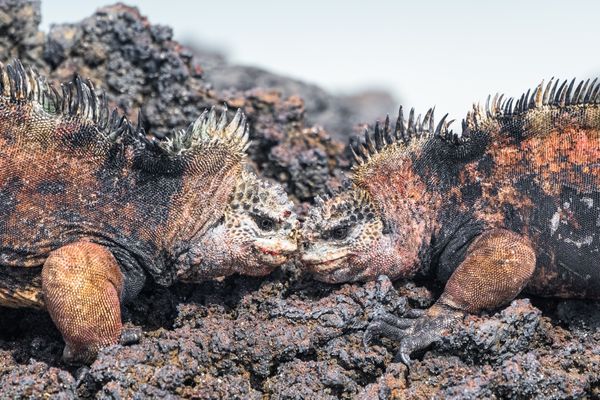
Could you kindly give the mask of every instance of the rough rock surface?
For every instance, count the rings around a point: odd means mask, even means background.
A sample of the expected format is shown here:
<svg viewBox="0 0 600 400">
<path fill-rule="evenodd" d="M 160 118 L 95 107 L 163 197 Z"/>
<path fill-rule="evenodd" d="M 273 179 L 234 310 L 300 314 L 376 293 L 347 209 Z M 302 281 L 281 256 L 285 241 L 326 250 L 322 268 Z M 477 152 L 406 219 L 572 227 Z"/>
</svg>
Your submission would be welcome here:
<svg viewBox="0 0 600 400">
<path fill-rule="evenodd" d="M 148 285 L 138 300 L 124 308 L 125 323 L 142 327 L 144 334 L 141 344 L 106 348 L 89 368 L 72 368 L 60 362 L 63 342 L 46 312 L 0 308 L 0 398 L 142 398 L 151 397 L 217 399 L 223 398 L 274 399 L 500 398 L 551 399 L 600 397 L 600 315 L 598 302 L 517 299 L 506 308 L 490 315 L 468 316 L 439 345 L 417 357 L 410 369 L 394 361 L 394 343 L 383 339 L 364 347 L 361 336 L 370 319 L 381 309 L 402 314 L 412 307 L 428 307 L 441 289 L 431 282 L 392 283 L 384 277 L 367 284 L 328 285 L 315 282 L 291 265 L 265 279 L 237 277 L 194 285 L 181 284 L 168 289 Z M 63 81 L 76 71 L 107 91 L 111 100 L 135 119 L 135 109 L 144 103 L 152 129 L 161 132 L 182 127 L 194 118 L 202 107 L 226 103 L 231 107 L 242 107 L 250 115 L 255 143 L 252 154 L 257 169 L 265 175 L 283 181 L 299 200 L 307 200 L 339 180 L 339 172 L 347 167 L 342 144 L 331 139 L 326 131 L 305 124 L 303 101 L 298 97 L 284 97 L 275 92 L 256 88 L 219 91 L 202 78 L 202 60 L 172 40 L 170 28 L 151 25 L 137 10 L 121 5 L 102 9 L 80 23 L 54 26 L 47 35 L 38 31 L 39 2 L 0 1 L 0 53 L 4 62 L 16 56 Z"/>
<path fill-rule="evenodd" d="M 224 90 L 234 88 L 238 90 L 249 90 L 255 87 L 259 87 L 277 90 L 285 96 L 298 95 L 304 100 L 307 121 L 325 127 L 333 137 L 346 143 L 349 137 L 358 132 L 356 126 L 361 123 L 384 119 L 387 113 L 394 114 L 400 102 L 389 93 L 381 90 L 370 89 L 343 95 L 332 95 L 318 86 L 280 75 L 255 67 L 231 64 L 223 54 L 205 49 L 191 42 L 190 48 L 202 61 L 204 76 L 216 90 Z"/>
<path fill-rule="evenodd" d="M 202 60 L 194 56 L 191 50 L 172 39 L 173 33 L 170 27 L 151 24 L 137 9 L 120 4 L 99 9 L 92 16 L 74 24 L 53 25 L 47 35 L 37 29 L 40 19 L 39 2 L 10 0 L 0 3 L 0 58 L 5 61 L 18 56 L 26 65 L 34 65 L 49 78 L 58 81 L 68 81 L 76 73 L 91 80 L 96 88 L 101 88 L 107 93 L 110 104 L 118 107 L 128 115 L 131 120 L 136 121 L 138 111 L 142 105 L 147 127 L 159 136 L 184 127 L 198 117 L 202 109 L 213 106 L 221 107 L 226 103 L 230 108 L 243 108 L 250 122 L 253 144 L 249 151 L 257 169 L 267 176 L 280 180 L 287 185 L 290 193 L 300 200 L 307 200 L 339 183 L 339 169 L 348 167 L 343 144 L 333 141 L 328 133 L 304 123 L 305 103 L 297 96 L 284 97 L 277 91 L 261 88 L 238 90 L 216 91 L 203 77 Z M 285 159 L 273 153 L 277 145 L 286 143 L 288 139 L 295 142 L 287 146 L 290 157 Z M 293 183 L 300 180 L 307 183 L 301 188 Z M 304 171 L 300 171 L 297 160 L 301 160 Z"/>
</svg>

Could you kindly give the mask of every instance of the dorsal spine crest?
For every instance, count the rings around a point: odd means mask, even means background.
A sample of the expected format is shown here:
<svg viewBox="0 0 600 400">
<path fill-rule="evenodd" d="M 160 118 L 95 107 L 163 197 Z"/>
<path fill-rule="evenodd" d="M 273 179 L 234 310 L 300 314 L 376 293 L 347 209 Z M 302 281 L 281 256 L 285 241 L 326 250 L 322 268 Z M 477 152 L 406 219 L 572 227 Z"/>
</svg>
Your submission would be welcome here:
<svg viewBox="0 0 600 400">
<path fill-rule="evenodd" d="M 243 112 L 239 108 L 232 120 L 228 122 L 226 104 L 219 117 L 215 107 L 204 111 L 188 128 L 173 132 L 164 139 L 160 138 L 149 132 L 143 121 L 143 114 L 139 112 L 137 125 L 132 125 L 125 116 L 120 114 L 116 109 L 109 110 L 107 98 L 104 93 L 98 94 L 89 80 L 83 80 L 78 74 L 69 82 L 61 84 L 60 92 L 34 70 L 30 68 L 26 69 L 18 59 L 5 66 L 0 62 L 0 95 L 4 101 L 15 104 L 36 104 L 50 115 L 76 119 L 82 123 L 87 123 L 93 126 L 98 135 L 98 140 L 107 140 L 111 143 L 120 143 L 133 145 L 140 157 L 147 158 L 138 164 L 148 166 L 155 170 L 176 171 L 182 165 L 193 163 L 194 154 L 204 147 L 222 146 L 236 158 L 242 159 L 249 145 L 248 125 Z"/>
<path fill-rule="evenodd" d="M 478 130 L 490 124 L 501 124 L 505 122 L 521 118 L 530 111 L 557 110 L 570 111 L 585 108 L 599 107 L 600 101 L 600 85 L 598 78 L 582 80 L 575 87 L 576 79 L 562 81 L 551 78 L 547 84 L 542 81 L 534 90 L 529 90 L 517 99 L 513 98 L 505 99 L 504 95 L 488 96 L 485 106 L 474 104 L 472 110 L 468 113 L 463 123 L 463 134 Z"/>
<path fill-rule="evenodd" d="M 421 115 L 415 116 L 414 108 L 410 110 L 408 120 L 404 119 L 403 108 L 400 107 L 395 126 L 391 127 L 389 115 L 385 119 L 383 126 L 377 121 L 372 130 L 366 128 L 363 140 L 355 142 L 350 148 L 357 165 L 361 166 L 369 162 L 373 156 L 389 146 L 408 146 L 415 140 L 426 138 L 437 139 L 449 146 L 457 148 L 456 154 L 464 154 L 466 149 L 460 149 L 470 142 L 474 133 L 481 132 L 488 134 L 501 131 L 502 127 L 519 122 L 531 111 L 559 111 L 576 113 L 586 109 L 600 108 L 600 83 L 597 79 L 581 81 L 575 86 L 576 79 L 560 81 L 553 78 L 546 84 L 541 83 L 533 90 L 529 90 L 518 98 L 506 98 L 502 93 L 488 96 L 485 105 L 475 104 L 462 121 L 462 130 L 458 134 L 448 128 L 454 120 L 447 121 L 448 113 L 435 126 L 434 108 L 429 109 L 421 120 Z M 593 128 L 599 128 L 600 124 L 592 121 Z"/>
</svg>

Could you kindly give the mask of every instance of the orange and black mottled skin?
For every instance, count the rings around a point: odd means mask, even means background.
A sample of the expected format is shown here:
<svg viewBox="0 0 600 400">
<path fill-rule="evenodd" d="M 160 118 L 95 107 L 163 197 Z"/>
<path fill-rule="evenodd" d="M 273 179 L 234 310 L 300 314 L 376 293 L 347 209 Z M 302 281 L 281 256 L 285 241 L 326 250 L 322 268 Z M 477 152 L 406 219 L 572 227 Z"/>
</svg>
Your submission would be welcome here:
<svg viewBox="0 0 600 400">
<path fill-rule="evenodd" d="M 434 161 L 442 165 L 433 179 L 431 169 L 425 166 L 430 158 L 426 153 L 414 158 L 415 172 L 419 179 L 430 182 L 430 189 L 435 185 L 442 205 L 436 216 L 439 231 L 432 234 L 437 248 L 430 256 L 437 261 L 437 274 L 441 281 L 447 281 L 477 244 L 473 243 L 485 232 L 500 230 L 519 234 L 523 243 L 535 250 L 536 266 L 525 288 L 528 293 L 544 296 L 561 297 L 600 298 L 600 155 L 600 105 L 585 105 L 584 118 L 573 117 L 579 111 L 556 111 L 550 129 L 537 132 L 533 122 L 522 123 L 522 118 L 515 117 L 489 126 L 489 130 L 466 132 L 474 140 L 462 146 L 473 148 L 459 158 Z M 529 111 L 535 119 L 545 119 L 544 112 Z M 584 106 L 570 106 L 575 110 Z M 490 309 L 483 306 L 473 308 Z"/>
<path fill-rule="evenodd" d="M 443 120 L 434 133 L 432 112 L 428 113 L 423 123 L 405 123 L 400 117 L 394 140 L 385 139 L 392 135 L 388 127 L 367 138 L 367 146 L 359 147 L 351 190 L 365 191 L 379 209 L 381 218 L 395 240 L 395 257 L 380 268 L 393 278 L 408 278 L 414 275 L 434 276 L 446 286 L 437 303 L 415 321 L 386 315 L 371 324 L 366 337 L 379 333 L 400 339 L 400 357 L 408 364 L 410 353 L 433 343 L 460 315 L 496 308 L 510 301 L 522 291 L 542 296 L 600 299 L 600 86 L 589 82 L 577 86 L 539 86 L 531 96 L 523 96 L 516 106 L 496 99 L 484 110 L 476 106 L 464 121 L 462 136 L 453 135 Z M 377 274 L 373 272 L 365 277 L 372 280 Z"/>
<path fill-rule="evenodd" d="M 295 250 L 295 238 L 279 254 L 275 235 L 270 231 L 260 248 L 251 253 L 246 236 L 232 236 L 246 241 L 231 251 L 224 227 L 217 229 L 236 187 L 253 186 L 266 206 L 276 203 L 282 211 L 268 220 L 270 228 L 281 226 L 286 232 L 294 230 L 295 217 L 288 208 L 286 195 L 242 170 L 248 133 L 240 111 L 228 126 L 224 111 L 218 122 L 214 111 L 204 114 L 188 130 L 174 135 L 170 142 L 157 143 L 122 119 L 109 115 L 107 107 L 89 85 L 76 78 L 61 96 L 51 91 L 34 72 L 27 72 L 18 64 L 0 69 L 0 295 L 0 306 L 46 308 L 67 342 L 63 357 L 70 362 L 90 362 L 100 347 L 117 342 L 121 331 L 120 304 L 136 297 L 148 276 L 160 285 L 168 285 L 183 275 L 199 280 L 237 272 L 264 276 Z M 242 264 L 236 269 L 228 265 L 213 265 L 214 261 L 229 262 L 227 254 L 242 253 L 249 248 L 246 259 L 261 256 L 270 264 Z M 207 248 L 202 240 L 208 231 L 210 240 L 219 242 L 221 247 Z"/>
<path fill-rule="evenodd" d="M 102 136 L 93 132 L 96 128 L 90 123 L 51 116 L 41 122 L 29 103 L 19 104 L 0 104 L 0 189 L 3 205 L 0 211 L 0 261 L 3 266 L 41 267 L 50 252 L 64 244 L 90 238 L 110 249 L 124 267 L 126 274 L 125 295 L 135 296 L 145 280 L 140 264 L 157 282 L 167 284 L 173 281 L 174 277 L 165 264 L 178 255 L 165 251 L 185 245 L 182 231 L 191 219 L 200 227 L 210 221 L 206 210 L 220 211 L 224 208 L 241 168 L 239 161 L 223 152 L 221 159 L 215 157 L 221 164 L 200 178 L 183 170 L 179 173 L 163 174 L 132 167 L 139 155 L 119 143 L 102 142 Z"/>
<path fill-rule="evenodd" d="M 119 304 L 133 299 L 141 289 L 148 273 L 157 283 L 168 284 L 173 281 L 175 270 L 166 267 L 179 255 L 175 251 L 186 246 L 184 227 L 192 219 L 202 230 L 202 225 L 210 222 L 208 210 L 217 215 L 225 206 L 241 168 L 239 161 L 224 152 L 215 169 L 201 178 L 184 170 L 179 173 L 161 174 L 133 167 L 137 156 L 132 147 L 124 148 L 122 143 L 112 143 L 96 133 L 95 124 L 74 118 L 44 115 L 30 103 L 0 100 L 0 254 L 0 266 L 3 275 L 0 281 L 0 305 L 47 307 L 58 327 L 74 326 L 64 322 L 64 313 L 54 312 L 53 292 L 59 300 L 75 292 L 83 302 L 79 313 L 96 308 L 106 300 L 104 292 L 95 291 L 95 286 L 104 284 L 96 277 L 106 275 L 108 280 L 120 281 L 111 295 L 112 319 L 101 318 L 95 326 L 88 318 L 81 322 L 92 330 L 96 328 L 111 330 L 111 335 L 93 335 L 91 354 L 100 346 L 116 342 L 121 327 Z M 39 291 L 41 270 L 56 269 L 65 282 L 72 281 L 63 270 L 76 267 L 77 276 L 97 283 L 81 286 L 78 292 L 69 291 L 63 284 L 63 291 Z M 78 249 L 84 260 L 76 266 L 63 262 L 48 263 L 55 253 L 74 243 L 83 243 Z M 67 343 L 65 358 L 90 360 L 81 343 L 74 347 L 65 330 L 61 329 Z M 104 251 L 114 258 L 110 262 L 100 256 Z M 109 329 L 103 326 L 115 320 L 119 324 Z M 101 273 L 108 263 L 113 264 L 109 272 Z M 88 246 L 84 244 L 93 243 L 100 246 Z"/>
</svg>

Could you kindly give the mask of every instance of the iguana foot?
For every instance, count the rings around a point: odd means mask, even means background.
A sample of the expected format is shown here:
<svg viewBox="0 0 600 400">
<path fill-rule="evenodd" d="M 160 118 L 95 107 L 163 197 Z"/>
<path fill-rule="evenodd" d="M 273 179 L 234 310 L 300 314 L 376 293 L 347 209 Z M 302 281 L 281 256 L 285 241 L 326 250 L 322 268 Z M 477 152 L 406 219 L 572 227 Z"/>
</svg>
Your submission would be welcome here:
<svg viewBox="0 0 600 400">
<path fill-rule="evenodd" d="M 413 352 L 424 349 L 433 343 L 441 339 L 442 336 L 448 333 L 450 327 L 462 318 L 464 313 L 441 304 L 436 304 L 427 310 L 411 310 L 406 317 L 400 317 L 387 313 L 382 313 L 376 316 L 366 329 L 363 339 L 365 346 L 371 341 L 374 336 L 382 336 L 394 340 L 399 341 L 400 345 L 397 353 L 395 359 L 401 361 L 409 367 L 411 362 L 410 356 Z"/>
<path fill-rule="evenodd" d="M 120 296 L 123 285 L 123 277 L 116 260 L 109 250 L 100 245 L 84 241 L 80 241 L 60 248 L 52 252 L 46 261 L 42 270 L 42 288 L 47 309 L 52 319 L 61 333 L 66 344 L 63 354 L 63 360 L 70 364 L 86 364 L 92 362 L 100 348 L 119 342 L 122 328 L 120 306 Z"/>
<path fill-rule="evenodd" d="M 92 345 L 84 347 L 71 345 L 67 342 L 63 351 L 62 359 L 65 363 L 73 365 L 88 364 L 94 360 L 100 347 Z M 143 333 L 140 327 L 133 327 L 131 328 L 126 328 L 122 329 L 118 342 L 120 344 L 124 346 L 129 345 L 136 344 L 140 342 Z"/>
</svg>

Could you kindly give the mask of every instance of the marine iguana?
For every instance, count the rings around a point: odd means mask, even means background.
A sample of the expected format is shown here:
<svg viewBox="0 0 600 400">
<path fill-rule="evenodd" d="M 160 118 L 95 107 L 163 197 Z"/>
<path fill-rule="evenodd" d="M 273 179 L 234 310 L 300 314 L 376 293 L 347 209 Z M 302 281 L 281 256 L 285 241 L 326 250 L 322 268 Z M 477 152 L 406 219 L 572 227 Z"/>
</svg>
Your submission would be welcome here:
<svg viewBox="0 0 600 400">
<path fill-rule="evenodd" d="M 140 120 L 136 127 L 115 111 L 109 112 L 106 96 L 97 94 L 91 83 L 78 77 L 63 85 L 60 93 L 33 70 L 27 70 L 18 62 L 0 68 L 0 306 L 46 308 L 66 342 L 62 358 L 71 363 L 90 362 L 101 347 L 119 342 L 122 331 L 120 305 L 135 298 L 149 277 L 162 286 L 177 281 L 193 282 L 237 273 L 257 276 L 266 275 L 286 261 L 296 250 L 297 218 L 282 186 L 261 179 L 245 169 L 248 129 L 244 115 L 239 110 L 229 122 L 226 109 L 219 117 L 214 109 L 205 112 L 185 130 L 174 132 L 163 141 L 147 132 Z"/>
<path fill-rule="evenodd" d="M 461 134 L 451 132 L 447 115 L 435 126 L 433 108 L 422 119 L 411 110 L 406 122 L 401 108 L 393 130 L 388 119 L 366 132 L 364 142 L 351 146 L 356 159 L 350 186 L 328 199 L 319 199 L 301 230 L 302 263 L 319 280 L 330 282 L 365 281 L 384 274 L 393 279 L 408 278 L 418 275 L 434 277 L 445 284 L 445 290 L 435 304 L 424 312 L 414 312 L 416 319 L 383 314 L 372 322 L 364 335 L 367 341 L 376 333 L 400 340 L 398 356 L 408 365 L 411 352 L 425 348 L 445 334 L 452 323 L 465 314 L 494 309 L 510 301 L 523 290 L 533 295 L 600 299 L 600 85 L 596 79 L 578 84 L 551 80 L 547 85 L 541 84 L 515 100 L 499 96 L 489 97 L 485 108 L 476 104 L 463 121 Z"/>
</svg>

